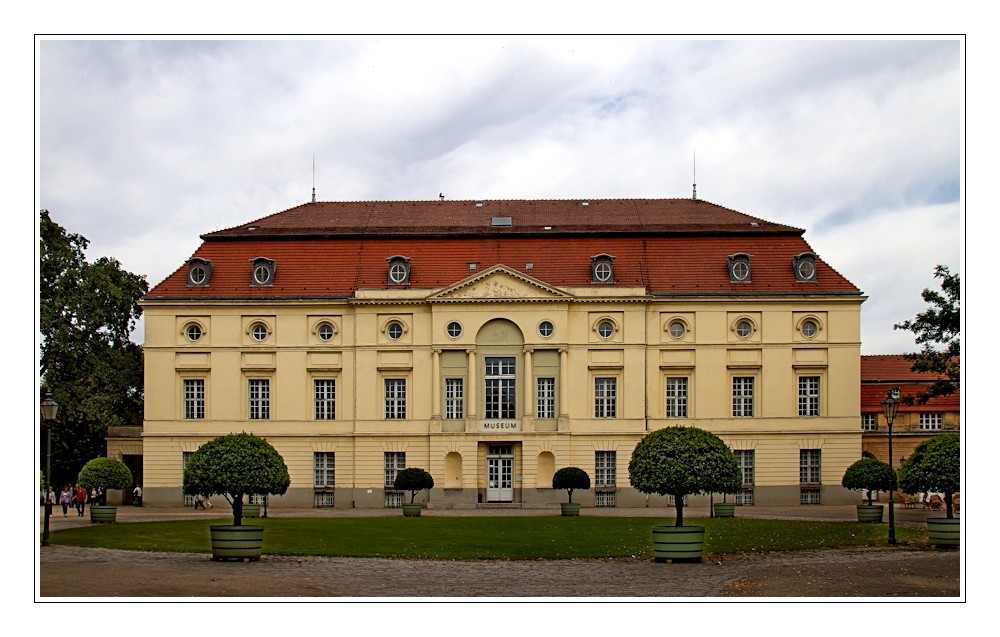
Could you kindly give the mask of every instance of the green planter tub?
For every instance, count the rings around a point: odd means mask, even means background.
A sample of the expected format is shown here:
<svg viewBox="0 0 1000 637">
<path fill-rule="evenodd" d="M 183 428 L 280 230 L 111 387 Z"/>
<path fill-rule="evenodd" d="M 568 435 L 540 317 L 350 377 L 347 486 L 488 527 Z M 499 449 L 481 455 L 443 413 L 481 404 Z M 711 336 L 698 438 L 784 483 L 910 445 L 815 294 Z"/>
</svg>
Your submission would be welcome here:
<svg viewBox="0 0 1000 637">
<path fill-rule="evenodd" d="M 261 505 L 251 504 L 244 504 L 242 510 L 242 518 L 259 518 L 261 511 Z"/>
<path fill-rule="evenodd" d="M 927 518 L 928 532 L 928 544 L 934 545 L 939 547 L 946 546 L 959 546 L 960 542 L 960 518 L 957 516 L 953 518 Z"/>
<path fill-rule="evenodd" d="M 701 562 L 704 546 L 705 527 L 695 526 L 685 526 L 681 527 L 669 526 L 653 526 L 653 535 L 654 557 L 656 562 L 665 562 L 669 560 L 676 562 Z"/>
<path fill-rule="evenodd" d="M 561 503 L 561 514 L 564 516 L 579 516 L 580 507 L 580 503 Z"/>
<path fill-rule="evenodd" d="M 883 519 L 884 506 L 880 505 L 857 505 L 857 517 L 859 522 L 881 523 Z"/>
<path fill-rule="evenodd" d="M 101 506 L 90 506 L 90 515 L 92 523 L 115 523 L 117 506 Z"/>
<path fill-rule="evenodd" d="M 264 527 L 253 525 L 239 526 L 221 525 L 210 527 L 213 560 L 220 561 L 241 561 L 245 559 L 252 561 L 259 561 L 261 554 Z"/>
<path fill-rule="evenodd" d="M 415 504 L 402 504 L 403 515 L 406 517 L 420 517 L 421 513 L 422 505 L 413 503 Z"/>
<path fill-rule="evenodd" d="M 735 517 L 735 503 L 714 503 L 714 513 L 715 517 Z"/>
</svg>

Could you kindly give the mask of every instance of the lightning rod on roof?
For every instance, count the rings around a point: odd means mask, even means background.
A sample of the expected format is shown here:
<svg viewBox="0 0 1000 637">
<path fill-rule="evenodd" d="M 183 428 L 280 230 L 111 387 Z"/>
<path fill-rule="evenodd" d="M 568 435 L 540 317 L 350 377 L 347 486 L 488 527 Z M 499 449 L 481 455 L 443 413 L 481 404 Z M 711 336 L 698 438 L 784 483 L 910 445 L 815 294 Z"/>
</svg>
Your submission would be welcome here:
<svg viewBox="0 0 1000 637">
<path fill-rule="evenodd" d="M 692 200 L 697 200 L 696 183 L 696 153 L 697 152 L 693 151 L 693 183 L 692 196 Z"/>
<path fill-rule="evenodd" d="M 315 175 L 315 156 L 313 153 L 312 166 L 312 203 L 316 203 Z"/>
</svg>

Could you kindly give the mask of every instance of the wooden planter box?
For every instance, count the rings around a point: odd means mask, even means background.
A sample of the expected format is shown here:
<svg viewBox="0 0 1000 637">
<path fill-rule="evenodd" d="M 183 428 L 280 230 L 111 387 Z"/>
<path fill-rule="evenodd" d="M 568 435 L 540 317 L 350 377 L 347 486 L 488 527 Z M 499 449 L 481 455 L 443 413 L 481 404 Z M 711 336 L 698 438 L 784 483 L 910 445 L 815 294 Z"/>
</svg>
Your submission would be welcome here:
<svg viewBox="0 0 1000 637">
<path fill-rule="evenodd" d="M 220 561 L 241 561 L 245 559 L 252 561 L 259 561 L 261 554 L 264 527 L 253 525 L 241 526 L 222 525 L 210 527 L 213 556 L 213 560 Z"/>
<path fill-rule="evenodd" d="M 695 526 L 676 527 L 672 526 L 653 526 L 653 532 L 654 558 L 656 562 L 666 562 L 666 560 L 692 562 L 700 562 L 703 555 L 704 545 L 705 527 Z"/>
</svg>

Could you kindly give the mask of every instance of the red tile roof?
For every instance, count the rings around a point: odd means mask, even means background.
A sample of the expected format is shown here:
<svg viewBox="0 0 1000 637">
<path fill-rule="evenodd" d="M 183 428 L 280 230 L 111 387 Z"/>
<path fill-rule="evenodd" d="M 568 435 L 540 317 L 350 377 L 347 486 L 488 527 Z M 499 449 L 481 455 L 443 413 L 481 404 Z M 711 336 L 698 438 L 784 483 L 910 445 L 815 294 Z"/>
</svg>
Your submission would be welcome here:
<svg viewBox="0 0 1000 637">
<path fill-rule="evenodd" d="M 861 377 L 862 383 L 869 382 L 901 382 L 932 383 L 938 379 L 938 375 L 931 373 L 910 371 L 913 363 L 900 355 L 862 355 L 861 360 Z"/>
<path fill-rule="evenodd" d="M 862 355 L 861 360 L 861 402 L 862 412 L 881 412 L 881 403 L 886 397 L 888 390 L 896 387 L 900 388 L 901 395 L 914 395 L 924 390 L 939 378 L 937 374 L 911 371 L 912 363 L 901 355 Z M 911 407 L 901 406 L 899 411 L 912 412 L 960 411 L 960 390 L 951 395 L 933 398 L 925 405 L 915 405 Z"/>
<path fill-rule="evenodd" d="M 926 389 L 928 385 L 918 384 L 861 384 L 861 413 L 868 413 L 876 412 L 880 414 L 882 410 L 881 403 L 886 397 L 890 388 L 899 387 L 901 395 L 914 395 Z M 932 398 L 927 404 L 910 406 L 902 405 L 898 408 L 900 412 L 960 412 L 960 390 L 950 395 Z"/>
</svg>

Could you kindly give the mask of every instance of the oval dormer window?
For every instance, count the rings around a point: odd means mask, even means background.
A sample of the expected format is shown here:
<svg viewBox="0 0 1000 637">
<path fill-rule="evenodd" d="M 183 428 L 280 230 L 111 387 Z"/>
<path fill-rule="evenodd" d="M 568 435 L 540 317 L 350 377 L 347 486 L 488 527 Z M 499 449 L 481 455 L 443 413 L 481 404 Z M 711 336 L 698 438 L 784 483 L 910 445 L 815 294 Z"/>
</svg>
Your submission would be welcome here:
<svg viewBox="0 0 1000 637">
<path fill-rule="evenodd" d="M 751 261 L 752 255 L 742 253 L 729 256 L 728 263 L 731 282 L 749 282 L 751 279 Z"/>
<path fill-rule="evenodd" d="M 207 286 L 211 273 L 213 264 L 209 261 L 196 257 L 187 261 L 188 269 L 188 286 Z"/>
<path fill-rule="evenodd" d="M 388 264 L 388 283 L 391 285 L 407 285 L 409 282 L 410 268 L 410 259 L 399 255 L 387 258 Z"/>
<path fill-rule="evenodd" d="M 616 257 L 606 254 L 601 254 L 592 257 L 592 274 L 594 283 L 614 283 L 614 275 L 613 262 Z"/>
<path fill-rule="evenodd" d="M 263 257 L 252 259 L 252 276 L 251 285 L 256 286 L 268 286 L 273 284 L 275 269 L 275 261 Z"/>
<path fill-rule="evenodd" d="M 793 257 L 793 269 L 797 281 L 802 282 L 813 282 L 817 280 L 816 255 L 812 253 L 803 253 Z"/>
</svg>

